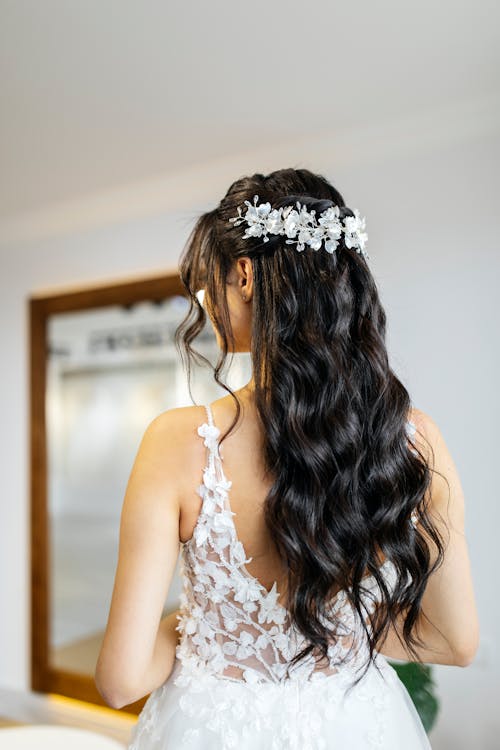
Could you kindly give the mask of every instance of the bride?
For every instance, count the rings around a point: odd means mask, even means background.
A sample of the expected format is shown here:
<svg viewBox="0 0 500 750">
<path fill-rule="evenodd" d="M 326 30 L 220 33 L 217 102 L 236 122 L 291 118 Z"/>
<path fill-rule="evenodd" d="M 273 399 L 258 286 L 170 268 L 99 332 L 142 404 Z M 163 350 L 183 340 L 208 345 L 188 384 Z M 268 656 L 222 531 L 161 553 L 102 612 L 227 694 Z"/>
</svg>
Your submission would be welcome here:
<svg viewBox="0 0 500 750">
<path fill-rule="evenodd" d="M 363 220 L 326 178 L 304 169 L 281 169 L 266 176 L 259 173 L 234 181 L 216 208 L 200 216 L 184 249 L 179 268 L 192 307 L 175 335 L 189 364 L 193 354 L 191 345 L 209 317 L 222 355 L 213 376 L 229 393 L 211 404 L 171 409 L 159 414 L 145 430 L 128 483 L 121 516 L 119 557 L 107 627 L 95 673 L 96 686 L 107 703 L 117 709 L 149 695 L 131 737 L 130 750 L 238 748 L 245 750 L 318 750 L 322 748 L 420 750 L 431 747 L 413 703 L 387 658 L 465 667 L 477 651 L 479 629 L 464 523 L 464 498 L 458 473 L 439 427 L 428 414 L 412 406 L 410 396 L 389 365 L 385 340 L 386 317 L 368 261 Z M 234 392 L 219 379 L 228 352 L 251 352 L 253 375 L 246 387 Z M 160 618 L 180 552 L 183 589 L 178 612 Z"/>
</svg>

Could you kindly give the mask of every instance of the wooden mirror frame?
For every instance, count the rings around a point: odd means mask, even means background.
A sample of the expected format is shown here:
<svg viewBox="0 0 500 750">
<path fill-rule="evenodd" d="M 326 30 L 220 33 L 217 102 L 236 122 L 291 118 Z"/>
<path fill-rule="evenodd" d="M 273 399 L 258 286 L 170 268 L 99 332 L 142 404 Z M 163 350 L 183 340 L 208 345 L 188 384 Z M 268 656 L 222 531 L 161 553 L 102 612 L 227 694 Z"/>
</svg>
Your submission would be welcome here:
<svg viewBox="0 0 500 750">
<path fill-rule="evenodd" d="M 113 283 L 46 295 L 33 295 L 28 298 L 29 316 L 29 403 L 30 488 L 31 600 L 31 690 L 41 692 L 58 694 L 104 706 L 108 706 L 97 690 L 93 677 L 53 668 L 49 660 L 50 588 L 48 502 L 46 411 L 47 336 L 49 315 L 65 313 L 109 306 L 122 306 L 145 301 L 159 301 L 172 296 L 187 295 L 177 272 L 169 274 Z M 126 707 L 126 712 L 139 714 L 146 701 L 147 696 Z"/>
</svg>

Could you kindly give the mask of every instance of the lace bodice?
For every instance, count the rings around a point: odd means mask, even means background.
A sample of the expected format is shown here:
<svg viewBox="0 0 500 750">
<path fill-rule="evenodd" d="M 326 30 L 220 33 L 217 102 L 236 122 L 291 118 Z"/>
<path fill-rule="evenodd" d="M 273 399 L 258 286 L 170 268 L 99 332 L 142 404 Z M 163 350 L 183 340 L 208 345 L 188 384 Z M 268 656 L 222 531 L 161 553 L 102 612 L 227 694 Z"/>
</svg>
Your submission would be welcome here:
<svg viewBox="0 0 500 750">
<path fill-rule="evenodd" d="M 246 564 L 253 558 L 247 558 L 242 543 L 237 537 L 228 495 L 232 484 L 224 475 L 218 440 L 221 431 L 215 426 L 210 405 L 205 405 L 208 421 L 197 428 L 208 450 L 208 462 L 203 472 L 203 483 L 196 489 L 203 502 L 192 536 L 181 548 L 181 576 L 183 584 L 177 630 L 182 634 L 175 654 L 183 664 L 183 671 L 177 679 L 179 685 L 186 677 L 209 673 L 213 675 L 254 684 L 298 679 L 302 681 L 317 679 L 337 671 L 339 658 L 346 658 L 341 669 L 351 671 L 365 663 L 368 651 L 365 634 L 359 616 L 350 603 L 345 591 L 338 592 L 331 603 L 331 610 L 337 614 L 340 628 L 337 639 L 328 650 L 329 664 L 312 653 L 291 668 L 288 661 L 306 645 L 303 636 L 291 623 L 288 611 L 278 602 L 279 596 L 275 582 L 269 592 L 247 569 Z M 362 578 L 364 602 L 367 616 L 377 604 L 378 585 L 373 576 Z M 380 569 L 389 588 L 395 583 L 395 569 L 391 561 L 386 560 Z M 410 435 L 416 430 L 414 424 L 408 421 L 407 430 Z"/>
<path fill-rule="evenodd" d="M 288 663 L 292 656 L 306 644 L 293 626 L 274 584 L 269 592 L 245 567 L 250 560 L 237 536 L 229 500 L 230 483 L 225 476 L 219 449 L 219 429 L 215 426 L 210 406 L 206 406 L 208 420 L 197 429 L 208 450 L 208 461 L 203 473 L 203 482 L 197 489 L 203 503 L 191 539 L 181 547 L 182 594 L 178 628 L 181 634 L 173 670 L 164 683 L 151 693 L 138 720 L 128 750 L 158 750 L 169 747 L 185 750 L 227 750 L 263 748 L 267 750 L 325 750 L 331 746 L 360 750 L 399 750 L 402 742 L 410 750 L 431 750 L 422 725 L 418 726 L 418 716 L 396 673 L 382 654 L 375 652 L 374 662 L 347 699 L 349 689 L 366 663 L 368 645 L 361 618 L 353 609 L 345 591 L 340 591 L 330 603 L 338 616 L 337 640 L 330 645 L 328 660 L 318 661 L 311 654 L 291 668 Z M 382 595 L 373 576 L 362 579 L 366 616 Z M 388 559 L 380 568 L 389 590 L 396 581 L 396 569 Z M 408 421 L 407 432 L 412 435 L 416 428 Z"/>
</svg>

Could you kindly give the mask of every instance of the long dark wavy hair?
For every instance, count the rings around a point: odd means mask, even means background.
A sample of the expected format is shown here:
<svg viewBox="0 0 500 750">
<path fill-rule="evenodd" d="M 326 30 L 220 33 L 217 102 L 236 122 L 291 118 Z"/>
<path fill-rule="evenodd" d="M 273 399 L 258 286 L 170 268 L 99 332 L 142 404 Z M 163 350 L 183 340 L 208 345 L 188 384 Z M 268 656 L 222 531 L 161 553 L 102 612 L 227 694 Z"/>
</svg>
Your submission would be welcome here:
<svg viewBox="0 0 500 750">
<path fill-rule="evenodd" d="M 240 400 L 220 377 L 228 352 L 236 350 L 225 293 L 226 278 L 238 257 L 251 258 L 254 284 L 252 313 L 251 358 L 255 383 L 255 406 L 263 427 L 265 467 L 275 479 L 264 503 L 265 521 L 287 572 L 288 613 L 309 644 L 291 660 L 294 664 L 312 651 L 326 659 L 338 625 L 329 610 L 329 602 L 338 591 L 344 591 L 361 619 L 370 646 L 366 670 L 389 627 L 401 615 L 403 640 L 415 661 L 420 661 L 416 647 L 424 645 L 414 630 L 428 578 L 444 560 L 444 541 L 429 512 L 429 490 L 433 468 L 406 430 L 411 403 L 409 394 L 389 365 L 385 339 L 387 319 L 366 259 L 342 241 L 333 254 L 308 248 L 300 253 L 280 235 L 269 235 L 268 243 L 257 237 L 243 238 L 245 224 L 236 227 L 228 220 L 255 195 L 275 208 L 300 202 L 317 213 L 338 205 L 341 219 L 355 214 L 327 179 L 308 170 L 287 168 L 266 175 L 258 173 L 235 180 L 216 208 L 199 216 L 184 248 L 178 268 L 191 305 L 174 338 L 190 377 L 192 361 L 213 365 L 190 345 L 206 324 L 206 315 L 196 293 L 205 288 L 205 304 L 221 339 L 221 354 L 214 368 L 214 380 L 234 397 L 237 416 L 220 441 L 224 440 L 240 419 Z M 380 588 L 380 602 L 366 624 L 362 578 L 368 570 Z M 394 564 L 398 579 L 392 591 L 379 570 L 380 551 Z M 416 527 L 409 520 L 414 510 L 418 523 Z M 431 544 L 437 554 L 432 562 Z"/>
</svg>

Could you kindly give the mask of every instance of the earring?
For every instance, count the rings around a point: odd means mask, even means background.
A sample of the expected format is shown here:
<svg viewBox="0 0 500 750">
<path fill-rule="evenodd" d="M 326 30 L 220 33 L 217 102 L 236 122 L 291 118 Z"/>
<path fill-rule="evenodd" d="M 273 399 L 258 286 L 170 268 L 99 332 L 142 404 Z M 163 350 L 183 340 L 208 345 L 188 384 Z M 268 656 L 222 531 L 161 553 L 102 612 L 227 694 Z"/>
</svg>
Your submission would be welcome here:
<svg viewBox="0 0 500 750">
<path fill-rule="evenodd" d="M 247 301 L 247 297 L 246 295 L 242 295 L 242 299 L 245 301 Z"/>
</svg>

